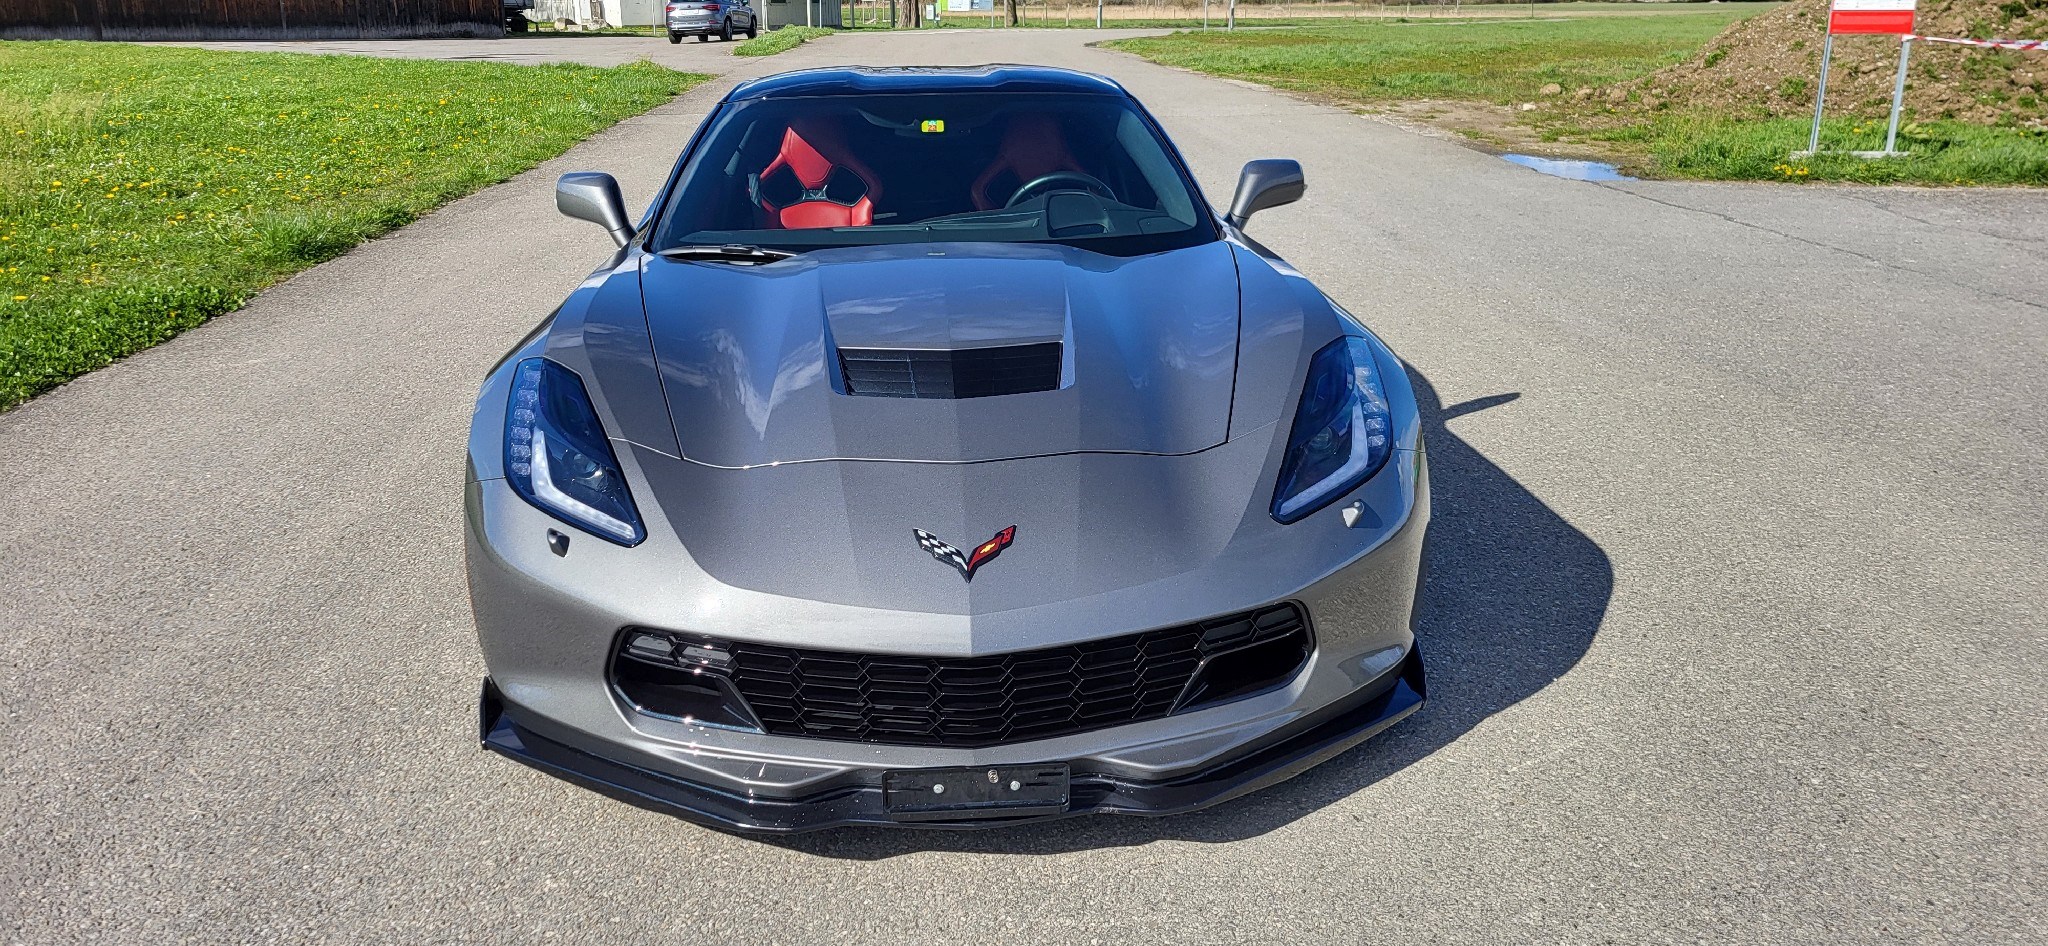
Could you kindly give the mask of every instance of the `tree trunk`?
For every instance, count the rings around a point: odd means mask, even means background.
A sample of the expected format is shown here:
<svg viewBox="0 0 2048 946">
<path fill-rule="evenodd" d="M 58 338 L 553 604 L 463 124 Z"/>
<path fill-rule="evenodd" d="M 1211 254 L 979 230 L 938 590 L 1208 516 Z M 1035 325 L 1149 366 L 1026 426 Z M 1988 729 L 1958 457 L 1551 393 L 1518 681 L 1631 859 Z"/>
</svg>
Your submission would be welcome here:
<svg viewBox="0 0 2048 946">
<path fill-rule="evenodd" d="M 1019 26 L 1019 17 L 1017 0 L 1004 0 L 1008 26 Z"/>
</svg>

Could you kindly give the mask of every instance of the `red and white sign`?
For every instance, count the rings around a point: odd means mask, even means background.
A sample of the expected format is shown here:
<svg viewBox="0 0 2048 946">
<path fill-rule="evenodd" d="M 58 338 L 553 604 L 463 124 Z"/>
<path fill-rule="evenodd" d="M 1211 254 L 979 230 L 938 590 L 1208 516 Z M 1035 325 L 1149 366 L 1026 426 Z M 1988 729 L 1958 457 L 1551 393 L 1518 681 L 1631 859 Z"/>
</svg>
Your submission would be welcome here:
<svg viewBox="0 0 2048 946">
<path fill-rule="evenodd" d="M 1832 34 L 1911 34 L 1914 26 L 1916 0 L 1832 0 L 1828 30 Z"/>
</svg>

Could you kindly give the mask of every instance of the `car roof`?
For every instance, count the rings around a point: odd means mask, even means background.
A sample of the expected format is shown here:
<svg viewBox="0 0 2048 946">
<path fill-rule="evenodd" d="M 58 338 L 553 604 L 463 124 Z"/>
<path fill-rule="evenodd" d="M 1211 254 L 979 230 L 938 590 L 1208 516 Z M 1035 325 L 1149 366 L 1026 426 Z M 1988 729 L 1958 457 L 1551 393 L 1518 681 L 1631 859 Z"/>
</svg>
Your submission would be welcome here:
<svg viewBox="0 0 2048 946">
<path fill-rule="evenodd" d="M 998 64 L 962 67 L 834 67 L 787 72 L 742 83 L 727 94 L 726 101 L 734 102 L 758 99 L 882 94 L 907 94 L 956 91 L 1057 93 L 1126 96 L 1124 88 L 1108 78 L 1078 71 L 1048 67 Z"/>
</svg>

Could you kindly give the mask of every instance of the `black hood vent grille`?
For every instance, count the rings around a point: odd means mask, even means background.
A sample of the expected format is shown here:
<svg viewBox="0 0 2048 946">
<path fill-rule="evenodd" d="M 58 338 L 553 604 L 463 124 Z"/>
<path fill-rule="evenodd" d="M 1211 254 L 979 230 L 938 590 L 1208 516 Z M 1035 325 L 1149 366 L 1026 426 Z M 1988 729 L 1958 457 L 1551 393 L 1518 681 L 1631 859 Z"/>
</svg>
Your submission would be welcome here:
<svg viewBox="0 0 2048 946">
<path fill-rule="evenodd" d="M 1050 342 L 951 350 L 872 349 L 840 348 L 839 364 L 846 394 L 860 396 L 959 399 L 1048 391 L 1060 388 L 1063 356 L 1062 342 Z"/>
</svg>

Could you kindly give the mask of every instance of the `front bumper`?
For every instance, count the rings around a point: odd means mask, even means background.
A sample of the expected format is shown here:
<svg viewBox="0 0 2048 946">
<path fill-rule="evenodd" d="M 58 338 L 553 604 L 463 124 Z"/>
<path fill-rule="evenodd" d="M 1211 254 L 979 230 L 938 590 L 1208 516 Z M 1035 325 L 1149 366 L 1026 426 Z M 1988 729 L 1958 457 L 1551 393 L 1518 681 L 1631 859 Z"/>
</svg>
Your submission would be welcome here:
<svg viewBox="0 0 2048 946">
<path fill-rule="evenodd" d="M 1287 780 L 1376 735 L 1421 708 L 1426 692 L 1419 651 L 1411 649 L 1405 659 L 1382 679 L 1270 735 L 1266 741 L 1241 747 L 1241 752 L 1200 770 L 1161 780 L 1137 780 L 1075 766 L 1069 804 L 1065 812 L 1017 817 L 965 817 L 955 820 L 907 819 L 892 815 L 883 804 L 882 769 L 864 770 L 854 782 L 804 797 L 777 798 L 731 792 L 653 771 L 615 745 L 604 745 L 507 703 L 487 677 L 480 701 L 480 737 L 483 748 L 624 801 L 717 828 L 752 833 L 788 834 L 844 826 L 881 825 L 960 829 L 992 827 L 1092 814 L 1171 815 L 1207 806 Z"/>
<path fill-rule="evenodd" d="M 1030 819 L 1088 813 L 1168 814 L 1213 803 L 1284 780 L 1387 728 L 1420 706 L 1423 684 L 1411 626 L 1429 503 L 1424 455 L 1402 450 L 1384 472 L 1327 511 L 1293 526 L 1272 526 L 1261 501 L 1249 509 L 1226 547 L 1192 570 L 1135 587 L 991 612 L 888 611 L 751 590 L 715 580 L 660 527 L 637 549 L 580 537 L 566 559 L 549 550 L 542 537 L 559 523 L 517 497 L 501 479 L 473 480 L 468 487 L 468 555 L 472 600 L 490 681 L 482 706 L 480 738 L 493 751 L 639 804 L 678 811 L 691 820 L 743 831 L 794 832 L 837 825 L 894 823 L 881 803 L 882 774 L 889 771 L 1066 763 L 1074 775 L 1066 810 Z M 1316 648 L 1292 682 L 1271 691 L 1143 722 L 980 748 L 911 746 L 771 735 L 637 714 L 607 684 L 606 669 L 621 627 L 637 626 L 794 647 L 842 649 L 852 640 L 871 652 L 974 656 L 1064 644 L 1206 619 L 1280 601 L 1296 602 L 1308 615 Z M 1130 464 L 1129 482 L 1158 482 L 1145 466 L 1181 461 L 1168 458 L 1052 458 L 972 471 L 976 477 L 1041 477 L 1044 463 Z M 1226 444 L 1212 458 L 1257 469 L 1262 449 Z M 894 478 L 964 476 L 962 471 L 936 466 L 883 472 Z M 1339 513 L 1355 500 L 1370 512 L 1353 527 Z M 1003 564 L 1019 575 L 1034 564 L 1026 550 Z M 826 475 L 823 467 L 799 465 L 778 475 Z M 918 579 L 935 566 L 904 557 Z M 800 484 L 789 495 L 816 495 L 814 484 Z M 1025 819 L 941 823 L 978 826 Z M 624 463 L 644 462 L 629 448 Z"/>
</svg>

